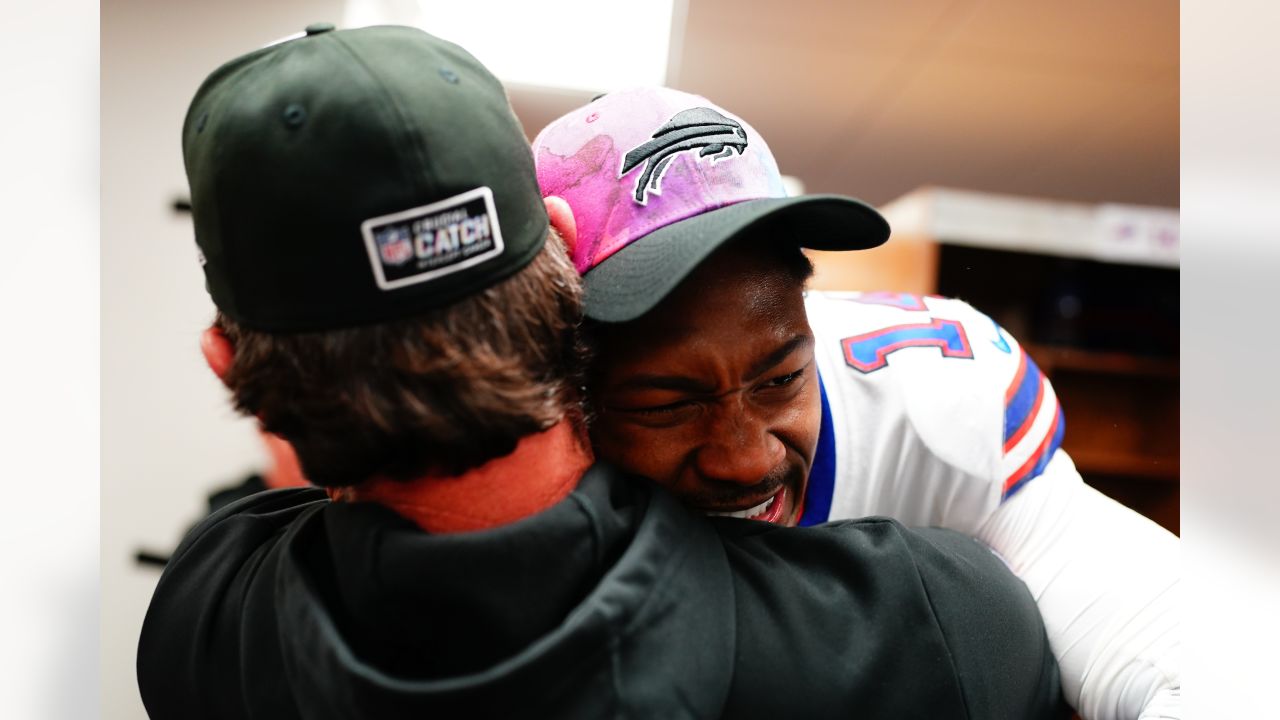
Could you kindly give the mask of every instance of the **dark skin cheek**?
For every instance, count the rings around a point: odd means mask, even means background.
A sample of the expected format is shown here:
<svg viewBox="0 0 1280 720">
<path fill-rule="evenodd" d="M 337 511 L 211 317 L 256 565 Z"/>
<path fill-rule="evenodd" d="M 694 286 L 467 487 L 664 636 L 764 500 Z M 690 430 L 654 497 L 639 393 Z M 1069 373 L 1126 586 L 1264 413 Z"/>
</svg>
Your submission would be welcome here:
<svg viewBox="0 0 1280 720">
<path fill-rule="evenodd" d="M 820 394 L 815 370 L 811 368 L 807 374 L 805 386 L 785 408 L 780 408 L 773 416 L 773 424 L 774 432 L 787 447 L 789 461 L 794 461 L 797 455 L 806 477 L 811 467 L 816 448 L 821 416 Z"/>
<path fill-rule="evenodd" d="M 789 413 L 794 413 L 787 424 L 792 429 L 792 434 L 806 462 L 806 471 L 810 469 L 816 450 L 821 421 L 821 397 L 815 364 L 810 370 L 806 385 L 797 401 L 788 408 Z"/>
<path fill-rule="evenodd" d="M 608 410 L 603 410 L 597 416 L 597 421 L 591 434 L 591 440 L 599 459 L 608 461 L 628 473 L 645 477 L 668 486 L 673 480 L 662 468 L 673 466 L 675 444 L 662 436 L 664 434 L 629 427 L 625 422 L 612 417 Z"/>
</svg>

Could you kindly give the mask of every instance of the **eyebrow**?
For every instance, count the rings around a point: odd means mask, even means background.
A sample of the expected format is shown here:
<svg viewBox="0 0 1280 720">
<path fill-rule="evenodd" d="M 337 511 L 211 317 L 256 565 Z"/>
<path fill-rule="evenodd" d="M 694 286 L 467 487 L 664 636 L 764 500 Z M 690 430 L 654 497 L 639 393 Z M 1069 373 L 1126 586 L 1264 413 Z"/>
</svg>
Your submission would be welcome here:
<svg viewBox="0 0 1280 720">
<path fill-rule="evenodd" d="M 616 386 L 614 390 L 635 390 L 654 389 L 688 393 L 705 394 L 714 391 L 715 387 L 689 377 L 677 375 L 639 374 L 630 377 Z M 749 382 L 757 379 L 772 369 L 801 347 L 812 345 L 814 341 L 812 335 L 797 335 L 751 365 L 748 370 L 745 380 Z"/>
<path fill-rule="evenodd" d="M 656 389 L 687 393 L 704 394 L 712 392 L 714 388 L 691 378 L 683 376 L 648 374 L 639 374 L 628 378 L 613 388 L 618 391 Z"/>
<path fill-rule="evenodd" d="M 757 379 L 779 364 L 799 348 L 812 345 L 814 341 L 813 336 L 808 334 L 801 334 L 794 337 L 752 365 L 748 370 L 746 380 L 752 381 Z"/>
</svg>

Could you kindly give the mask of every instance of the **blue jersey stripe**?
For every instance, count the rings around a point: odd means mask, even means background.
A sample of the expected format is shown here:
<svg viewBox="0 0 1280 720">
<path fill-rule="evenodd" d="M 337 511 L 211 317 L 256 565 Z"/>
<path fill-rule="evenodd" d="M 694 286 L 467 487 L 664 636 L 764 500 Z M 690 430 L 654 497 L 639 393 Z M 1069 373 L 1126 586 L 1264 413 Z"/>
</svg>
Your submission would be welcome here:
<svg viewBox="0 0 1280 720">
<path fill-rule="evenodd" d="M 1025 373 L 1019 386 L 1005 408 L 1004 439 L 1006 444 L 1024 424 L 1034 419 L 1029 417 L 1035 400 L 1040 390 L 1042 376 L 1041 372 L 1029 356 L 1024 352 L 1024 360 L 1026 364 Z"/>
<path fill-rule="evenodd" d="M 1041 453 L 1034 467 L 1005 491 L 1002 498 L 1002 502 L 1012 496 L 1028 482 L 1042 474 L 1061 444 L 1065 431 L 1065 419 L 1059 406 L 1055 420 L 1056 426 L 1051 440 Z"/>
<path fill-rule="evenodd" d="M 832 416 L 827 395 L 819 372 L 818 377 L 821 400 L 821 423 L 819 439 L 805 493 L 803 514 L 798 522 L 798 526 L 809 526 L 826 522 L 829 518 L 835 482 L 836 452 Z"/>
</svg>

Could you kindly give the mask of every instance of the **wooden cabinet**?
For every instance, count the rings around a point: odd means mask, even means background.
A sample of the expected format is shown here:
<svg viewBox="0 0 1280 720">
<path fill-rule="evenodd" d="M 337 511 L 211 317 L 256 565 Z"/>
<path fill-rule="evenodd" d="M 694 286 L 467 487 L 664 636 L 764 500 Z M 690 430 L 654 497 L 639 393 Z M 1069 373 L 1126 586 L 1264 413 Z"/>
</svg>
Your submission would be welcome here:
<svg viewBox="0 0 1280 720">
<path fill-rule="evenodd" d="M 1062 443 L 1086 481 L 1110 496 L 1140 512 L 1175 533 L 1179 532 L 1179 418 L 1178 365 L 1177 360 L 1145 357 L 1118 352 L 1099 352 L 1060 347 L 1029 345 L 1027 351 L 1051 380 L 1062 404 L 1068 427 Z"/>
</svg>

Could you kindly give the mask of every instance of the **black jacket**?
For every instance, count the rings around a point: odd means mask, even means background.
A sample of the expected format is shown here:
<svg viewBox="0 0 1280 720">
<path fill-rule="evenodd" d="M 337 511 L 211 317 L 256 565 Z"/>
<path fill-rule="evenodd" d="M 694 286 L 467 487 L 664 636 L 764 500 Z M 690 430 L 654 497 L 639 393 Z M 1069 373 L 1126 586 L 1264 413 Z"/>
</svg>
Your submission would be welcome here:
<svg viewBox="0 0 1280 720">
<path fill-rule="evenodd" d="M 315 489 L 270 491 L 236 502 L 196 526 L 175 552 L 155 591 L 139 641 L 138 676 L 144 702 L 153 720 L 216 718 L 334 718 L 535 717 L 629 718 L 798 717 L 1029 719 L 1061 716 L 1058 675 L 1035 604 L 1026 590 L 991 553 L 967 538 L 941 530 L 910 532 L 892 520 L 870 519 L 795 530 L 735 518 L 711 520 L 690 513 L 663 491 L 596 465 L 570 496 L 547 511 L 508 526 L 476 533 L 430 535 L 380 505 L 333 503 Z"/>
</svg>

